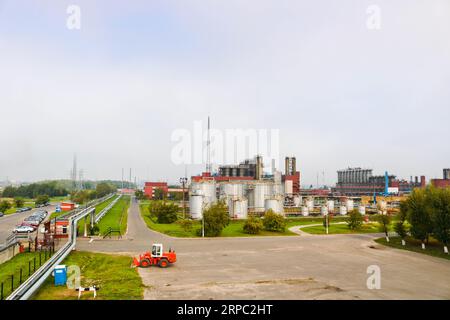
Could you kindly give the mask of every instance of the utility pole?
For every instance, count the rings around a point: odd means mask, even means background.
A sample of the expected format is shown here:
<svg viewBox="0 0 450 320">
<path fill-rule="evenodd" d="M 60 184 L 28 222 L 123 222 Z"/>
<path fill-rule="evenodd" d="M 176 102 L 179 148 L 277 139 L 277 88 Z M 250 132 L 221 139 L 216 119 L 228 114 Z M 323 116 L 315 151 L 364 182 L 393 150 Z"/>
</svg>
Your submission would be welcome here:
<svg viewBox="0 0 450 320">
<path fill-rule="evenodd" d="M 187 182 L 187 177 L 183 177 L 181 178 L 180 179 L 180 183 L 182 184 L 183 202 L 183 216 L 185 220 L 186 218 L 186 209 L 185 192 L 185 185 Z"/>
</svg>

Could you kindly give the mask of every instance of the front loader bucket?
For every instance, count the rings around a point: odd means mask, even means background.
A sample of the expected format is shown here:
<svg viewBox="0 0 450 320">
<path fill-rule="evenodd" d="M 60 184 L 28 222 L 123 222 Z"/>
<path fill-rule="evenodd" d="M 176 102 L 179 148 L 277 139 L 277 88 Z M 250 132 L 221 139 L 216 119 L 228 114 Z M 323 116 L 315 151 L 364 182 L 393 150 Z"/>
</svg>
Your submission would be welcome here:
<svg viewBox="0 0 450 320">
<path fill-rule="evenodd" d="M 140 261 L 136 258 L 134 258 L 133 261 L 132 267 L 139 267 L 140 265 Z"/>
</svg>

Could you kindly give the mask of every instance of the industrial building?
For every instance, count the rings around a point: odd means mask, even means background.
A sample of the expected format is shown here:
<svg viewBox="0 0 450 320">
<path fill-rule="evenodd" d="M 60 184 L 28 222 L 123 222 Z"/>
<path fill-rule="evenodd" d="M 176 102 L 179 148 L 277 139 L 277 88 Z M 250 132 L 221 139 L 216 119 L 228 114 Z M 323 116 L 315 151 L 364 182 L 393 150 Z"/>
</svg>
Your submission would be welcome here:
<svg viewBox="0 0 450 320">
<path fill-rule="evenodd" d="M 411 192 L 415 188 L 427 186 L 425 176 L 421 176 L 420 179 L 416 176 L 414 182 L 411 176 L 410 181 L 402 180 L 397 179 L 395 175 L 387 175 L 389 174 L 375 176 L 372 174 L 373 170 L 360 168 L 349 168 L 337 171 L 338 181 L 335 188 L 332 189 L 332 194 L 336 196 L 364 196 L 376 194 L 406 194 Z"/>
<path fill-rule="evenodd" d="M 158 188 L 159 189 L 163 192 L 164 196 L 165 194 L 166 196 L 169 191 L 167 182 L 145 182 L 144 189 L 144 193 L 148 199 L 154 199 L 155 197 L 155 192 Z"/>
<path fill-rule="evenodd" d="M 220 166 L 217 173 L 204 172 L 200 175 L 191 177 L 191 184 L 189 190 L 190 213 L 192 218 L 197 219 L 201 218 L 204 208 L 209 205 L 219 200 L 225 201 L 228 205 L 230 216 L 234 218 L 246 218 L 249 212 L 257 214 L 271 209 L 279 213 L 283 213 L 286 197 L 293 202 L 296 194 L 298 194 L 300 186 L 300 173 L 296 168 L 296 161 L 295 157 L 287 157 L 285 160 L 285 173 L 284 175 L 272 165 L 271 173 L 264 173 L 263 162 L 263 158 L 259 155 L 252 159 L 248 159 L 236 165 L 226 165 Z"/>
<path fill-rule="evenodd" d="M 436 187 L 441 188 L 443 188 L 450 187 L 450 170 L 449 168 L 445 168 L 444 170 L 443 168 L 443 178 L 441 179 L 431 179 L 431 184 Z"/>
</svg>

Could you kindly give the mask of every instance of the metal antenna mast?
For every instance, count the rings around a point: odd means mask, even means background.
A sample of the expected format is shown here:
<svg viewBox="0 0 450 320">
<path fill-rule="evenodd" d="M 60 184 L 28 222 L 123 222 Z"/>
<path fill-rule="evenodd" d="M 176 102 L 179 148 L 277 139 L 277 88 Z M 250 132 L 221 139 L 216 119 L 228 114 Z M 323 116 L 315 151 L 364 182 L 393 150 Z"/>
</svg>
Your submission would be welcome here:
<svg viewBox="0 0 450 320">
<path fill-rule="evenodd" d="M 211 173 L 212 169 L 211 166 L 210 149 L 210 118 L 208 115 L 208 119 L 207 136 L 207 156 L 206 171 L 207 173 Z"/>
</svg>

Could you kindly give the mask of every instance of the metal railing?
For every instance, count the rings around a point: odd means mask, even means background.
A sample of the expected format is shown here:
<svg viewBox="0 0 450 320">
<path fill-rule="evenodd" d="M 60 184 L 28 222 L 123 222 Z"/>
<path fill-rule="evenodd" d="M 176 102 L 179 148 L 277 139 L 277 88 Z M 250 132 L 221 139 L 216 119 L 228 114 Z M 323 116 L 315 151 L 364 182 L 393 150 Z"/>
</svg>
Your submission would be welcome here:
<svg viewBox="0 0 450 320">
<path fill-rule="evenodd" d="M 117 203 L 122 196 L 123 195 L 120 195 L 110 203 L 101 211 L 96 215 L 94 219 L 94 223 L 96 223 L 101 219 L 102 219 L 105 214 Z"/>
<path fill-rule="evenodd" d="M 93 200 L 84 205 L 79 206 L 78 208 L 63 214 L 57 217 L 57 219 L 63 219 L 68 218 L 90 207 L 95 206 L 100 203 L 108 200 L 114 196 L 115 196 L 115 193 L 111 193 L 113 194 L 109 194 L 101 198 Z"/>
<path fill-rule="evenodd" d="M 69 217 L 71 226 L 69 236 L 69 241 L 23 283 L 10 295 L 8 296 L 6 300 L 26 300 L 32 296 L 52 272 L 55 266 L 61 263 L 75 247 L 77 235 L 77 225 L 78 221 L 95 210 L 95 206 L 85 208 L 85 209 Z"/>
</svg>

